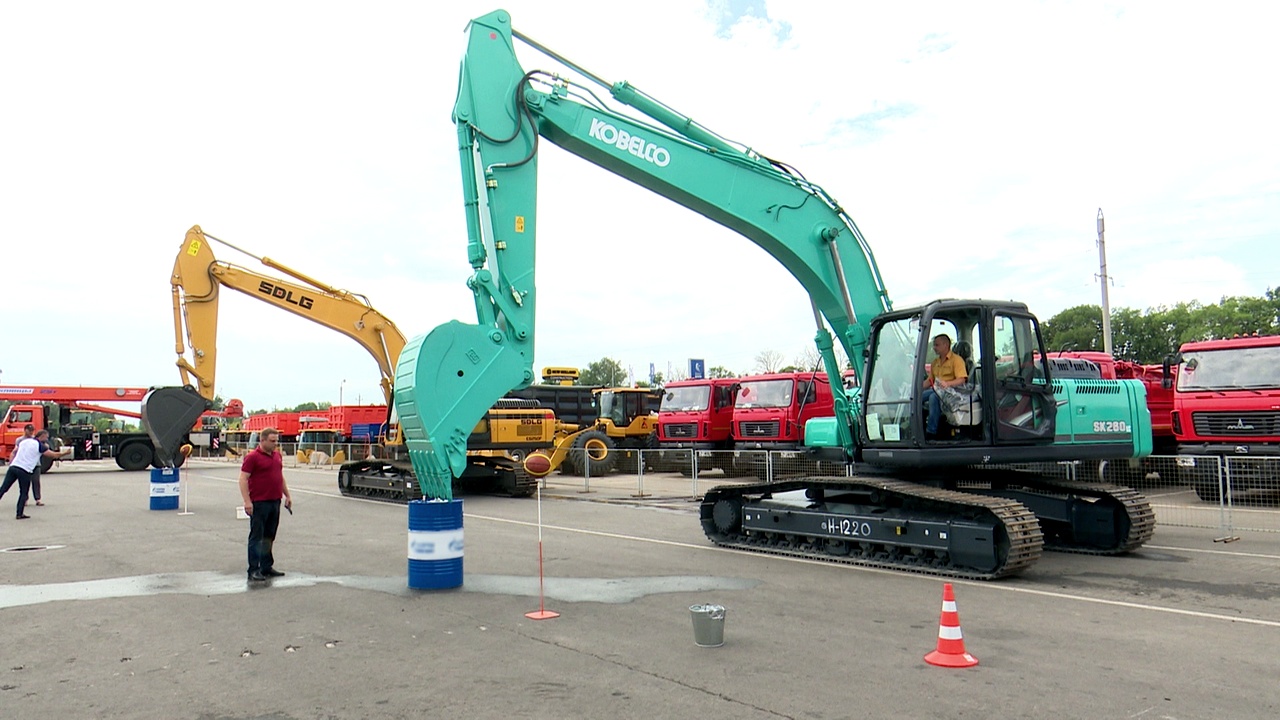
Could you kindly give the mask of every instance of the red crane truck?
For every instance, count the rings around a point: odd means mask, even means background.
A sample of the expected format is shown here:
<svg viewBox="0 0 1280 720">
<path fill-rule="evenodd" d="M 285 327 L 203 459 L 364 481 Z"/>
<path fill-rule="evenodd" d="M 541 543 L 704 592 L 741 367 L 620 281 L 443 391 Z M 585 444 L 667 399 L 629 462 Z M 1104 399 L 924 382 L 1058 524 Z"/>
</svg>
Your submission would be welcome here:
<svg viewBox="0 0 1280 720">
<path fill-rule="evenodd" d="M 98 402 L 141 402 L 148 388 L 63 386 L 30 386 L 0 385 L 0 399 L 11 403 L 0 423 L 0 458 L 7 462 L 12 450 L 27 424 L 50 431 L 51 445 L 55 449 L 65 446 L 74 447 L 74 453 L 65 459 L 77 460 L 114 458 L 118 466 L 125 470 L 143 470 L 150 466 L 161 467 L 150 438 L 145 431 L 99 431 L 89 422 L 76 422 L 75 411 L 92 409 L 79 407 L 79 403 Z M 201 446 L 209 446 L 216 437 L 216 431 L 191 432 L 185 440 Z M 44 458 L 42 472 L 50 469 L 53 460 Z"/>
</svg>

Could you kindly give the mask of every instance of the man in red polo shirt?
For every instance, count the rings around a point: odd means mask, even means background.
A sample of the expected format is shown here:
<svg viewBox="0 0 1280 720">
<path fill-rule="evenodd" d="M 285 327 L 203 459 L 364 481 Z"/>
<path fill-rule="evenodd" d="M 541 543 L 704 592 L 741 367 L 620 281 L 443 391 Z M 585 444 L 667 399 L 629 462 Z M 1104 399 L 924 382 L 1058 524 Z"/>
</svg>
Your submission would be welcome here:
<svg viewBox="0 0 1280 720">
<path fill-rule="evenodd" d="M 246 455 L 242 463 L 239 484 L 245 511 L 250 517 L 250 528 L 248 538 L 248 580 L 255 582 L 264 581 L 268 578 L 282 576 L 286 573 L 274 569 L 273 545 L 279 522 L 282 497 L 285 508 L 291 508 L 291 497 L 283 475 L 282 457 L 277 449 L 279 434 L 273 427 L 261 430 L 259 446 Z"/>
</svg>

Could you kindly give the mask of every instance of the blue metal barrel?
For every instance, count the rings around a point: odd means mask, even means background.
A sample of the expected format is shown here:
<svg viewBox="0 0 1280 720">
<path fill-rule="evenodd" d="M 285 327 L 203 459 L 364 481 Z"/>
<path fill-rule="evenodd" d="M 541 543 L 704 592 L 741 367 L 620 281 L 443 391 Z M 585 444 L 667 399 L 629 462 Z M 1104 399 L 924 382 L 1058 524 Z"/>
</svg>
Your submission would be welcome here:
<svg viewBox="0 0 1280 720">
<path fill-rule="evenodd" d="M 446 500 L 417 500 L 409 502 L 408 525 L 408 587 L 416 589 L 443 589 L 460 587 L 463 583 L 463 522 L 462 499 Z"/>
<path fill-rule="evenodd" d="M 157 468 L 151 470 L 150 483 L 150 510 L 178 510 L 180 490 L 178 468 Z"/>
</svg>

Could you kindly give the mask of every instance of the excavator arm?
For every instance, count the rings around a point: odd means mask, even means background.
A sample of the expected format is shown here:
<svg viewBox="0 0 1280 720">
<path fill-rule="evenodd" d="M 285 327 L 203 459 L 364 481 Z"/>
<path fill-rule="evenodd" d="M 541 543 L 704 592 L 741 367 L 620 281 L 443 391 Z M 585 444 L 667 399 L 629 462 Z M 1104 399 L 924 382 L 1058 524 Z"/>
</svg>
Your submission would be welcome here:
<svg viewBox="0 0 1280 720">
<path fill-rule="evenodd" d="M 264 264 L 304 283 L 300 284 L 265 275 L 216 259 L 209 241 L 218 239 L 204 233 L 198 224 L 188 231 L 175 261 L 171 282 L 177 362 L 184 384 L 192 384 L 203 397 L 213 400 L 216 370 L 219 294 L 222 287 L 229 288 L 348 336 L 365 348 L 378 364 L 384 396 L 389 404 L 392 398 L 394 366 L 407 341 L 393 322 L 372 307 L 364 296 L 330 286 L 265 257 L 252 256 Z"/>
<path fill-rule="evenodd" d="M 183 387 L 153 388 L 142 402 L 143 423 L 162 459 L 172 458 L 183 435 L 209 406 L 215 395 L 218 320 L 220 291 L 225 286 L 350 337 L 366 349 L 378 364 L 383 392 L 389 407 L 393 398 L 393 373 L 406 341 L 393 322 L 372 307 L 364 296 L 330 286 L 265 257 L 255 256 L 207 234 L 197 224 L 188 231 L 178 253 L 171 278 L 175 346 Z M 303 283 L 296 283 L 251 271 L 216 259 L 209 240 L 217 240 Z"/>
<path fill-rule="evenodd" d="M 425 494 L 435 495 L 464 469 L 467 432 L 499 396 L 531 383 L 536 301 L 535 274 L 537 162 L 542 138 L 742 234 L 778 260 L 809 292 L 817 328 L 816 341 L 829 377 L 840 377 L 830 329 L 856 367 L 862 360 L 871 320 L 891 306 L 870 249 L 852 219 L 830 195 L 790 167 L 716 135 L 627 84 L 606 82 L 514 31 L 506 11 L 496 11 L 471 22 L 454 113 L 463 179 L 471 276 L 468 283 L 475 299 L 478 324 L 448 323 L 408 343 L 397 371 L 397 404 L 410 454 Z M 547 72 L 523 70 L 514 54 L 515 37 L 574 69 L 609 92 L 615 102 L 630 106 L 641 119 L 607 107 L 590 87 L 580 87 Z M 853 409 L 843 391 L 834 385 L 841 446 L 852 448 Z"/>
</svg>

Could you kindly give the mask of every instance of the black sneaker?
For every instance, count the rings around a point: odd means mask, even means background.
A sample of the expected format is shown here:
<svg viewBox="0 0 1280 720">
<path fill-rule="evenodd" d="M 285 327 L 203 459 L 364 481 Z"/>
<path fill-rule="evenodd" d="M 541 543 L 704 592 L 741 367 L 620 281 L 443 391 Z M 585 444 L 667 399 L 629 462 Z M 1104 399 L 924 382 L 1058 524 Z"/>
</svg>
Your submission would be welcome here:
<svg viewBox="0 0 1280 720">
<path fill-rule="evenodd" d="M 248 580 L 251 582 L 265 582 L 267 579 L 263 573 L 258 571 L 248 573 Z"/>
<path fill-rule="evenodd" d="M 263 570 L 261 574 L 267 577 L 278 577 L 283 576 L 287 573 L 273 569 Z"/>
<path fill-rule="evenodd" d="M 30 516 L 23 514 L 21 515 L 17 515 L 15 519 L 19 520 L 26 519 L 30 519 Z"/>
</svg>

